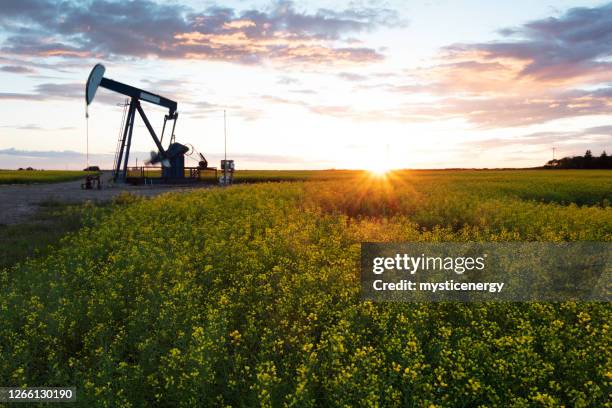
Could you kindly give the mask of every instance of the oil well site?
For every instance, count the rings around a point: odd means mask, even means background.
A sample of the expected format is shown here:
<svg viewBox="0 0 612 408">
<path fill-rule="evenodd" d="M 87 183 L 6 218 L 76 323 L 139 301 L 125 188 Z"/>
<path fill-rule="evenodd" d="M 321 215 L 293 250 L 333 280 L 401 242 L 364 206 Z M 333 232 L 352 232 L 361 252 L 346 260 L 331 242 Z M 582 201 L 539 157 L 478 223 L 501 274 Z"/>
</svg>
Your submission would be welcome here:
<svg viewBox="0 0 612 408">
<path fill-rule="evenodd" d="M 608 0 L 531 1 L 265 0 L 4 0 L 0 6 L 0 406 L 285 408 L 540 407 L 612 408 L 612 3 Z"/>
<path fill-rule="evenodd" d="M 179 115 L 177 102 L 168 98 L 104 77 L 105 67 L 98 63 L 90 72 L 85 88 L 85 99 L 88 107 L 93 101 L 99 87 L 118 93 L 130 99 L 125 105 L 122 122 L 124 126 L 120 129 L 112 174 L 113 182 L 133 184 L 179 184 L 196 183 L 211 179 L 221 185 L 230 185 L 233 179 L 234 168 L 234 160 L 221 159 L 220 168 L 210 166 L 204 155 L 196 150 L 193 145 L 177 142 L 174 132 Z M 129 163 L 132 140 L 137 113 L 144 124 L 158 151 L 152 151 L 150 159 L 142 167 L 130 167 Z M 161 132 L 158 137 L 140 102 L 145 102 L 163 107 L 168 109 L 168 113 L 164 115 L 164 120 Z M 197 162 L 196 166 L 185 166 L 188 159 Z M 100 184 L 87 184 L 86 188 L 97 188 Z M 164 148 L 164 138 L 168 127 L 167 146 Z"/>
<path fill-rule="evenodd" d="M 88 173 L 76 180 L 50 184 L 14 184 L 0 187 L 0 224 L 12 224 L 23 221 L 36 212 L 40 204 L 51 201 L 74 203 L 87 201 L 102 202 L 110 200 L 118 195 L 127 193 L 142 196 L 153 196 L 166 192 L 184 191 L 188 189 L 231 185 L 234 179 L 235 167 L 234 160 L 223 158 L 218 167 L 210 165 L 203 153 L 199 151 L 190 143 L 178 142 L 174 133 L 179 116 L 178 102 L 164 96 L 104 77 L 105 67 L 101 64 L 96 64 L 92 69 L 84 86 L 87 120 L 90 113 L 90 105 L 94 100 L 97 91 L 100 87 L 126 97 L 121 122 L 112 169 L 106 169 L 89 162 L 83 170 Z M 139 166 L 130 166 L 129 162 L 135 124 L 138 120 L 142 121 L 157 150 L 150 153 L 150 158 Z M 156 133 L 142 105 L 143 101 L 145 106 L 151 104 L 167 109 L 161 130 Z M 22 170 L 26 173 L 30 170 Z"/>
</svg>

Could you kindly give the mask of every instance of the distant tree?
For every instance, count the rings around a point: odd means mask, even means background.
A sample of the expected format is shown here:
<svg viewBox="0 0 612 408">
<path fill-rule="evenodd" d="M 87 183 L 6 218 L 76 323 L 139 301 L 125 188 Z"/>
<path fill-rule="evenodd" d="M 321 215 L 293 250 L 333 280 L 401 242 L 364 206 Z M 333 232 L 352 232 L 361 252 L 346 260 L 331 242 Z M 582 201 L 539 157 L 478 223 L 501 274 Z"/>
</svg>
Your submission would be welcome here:
<svg viewBox="0 0 612 408">
<path fill-rule="evenodd" d="M 591 150 L 587 150 L 584 156 L 565 157 L 560 159 L 554 159 L 547 162 L 544 168 L 549 169 L 612 169 L 612 156 L 607 155 L 607 154 L 604 150 L 599 157 L 594 157 Z"/>
<path fill-rule="evenodd" d="M 597 168 L 612 169 L 612 155 L 608 155 L 604 150 L 598 159 L 599 163 L 599 167 Z"/>
</svg>

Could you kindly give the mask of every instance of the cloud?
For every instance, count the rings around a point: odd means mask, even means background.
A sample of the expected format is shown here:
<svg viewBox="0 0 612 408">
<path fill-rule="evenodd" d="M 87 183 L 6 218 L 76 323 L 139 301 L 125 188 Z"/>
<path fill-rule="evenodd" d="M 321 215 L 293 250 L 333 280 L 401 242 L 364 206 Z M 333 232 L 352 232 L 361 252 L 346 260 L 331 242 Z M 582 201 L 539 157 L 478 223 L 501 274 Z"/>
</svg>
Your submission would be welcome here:
<svg viewBox="0 0 612 408">
<path fill-rule="evenodd" d="M 352 105 L 336 105 L 311 103 L 303 100 L 295 99 L 289 99 L 272 95 L 260 95 L 259 98 L 266 102 L 281 105 L 293 106 L 305 109 L 314 114 L 333 117 L 343 119 L 349 119 L 356 122 L 374 122 L 389 121 L 405 123 L 424 119 L 421 117 L 416 117 L 414 113 L 407 110 L 398 108 L 392 109 L 360 109 Z"/>
<path fill-rule="evenodd" d="M 66 168 L 79 169 L 85 166 L 85 153 L 70 150 L 58 151 L 46 151 L 24 150 L 9 148 L 0 150 L 0 168 L 14 168 L 31 166 L 36 168 L 55 169 L 62 169 Z M 307 167 L 313 163 L 307 159 L 299 157 L 284 155 L 264 154 L 255 152 L 233 153 L 231 159 L 236 160 L 240 169 L 271 167 L 270 165 L 287 168 Z M 105 169 L 112 169 L 114 156 L 112 153 L 89 153 L 89 161 L 94 165 L 98 165 Z M 221 152 L 215 152 L 209 153 L 203 152 L 211 165 L 220 161 L 225 155 Z M 130 157 L 144 159 L 149 157 L 149 152 L 130 151 Z M 186 166 L 194 165 L 196 163 L 188 159 Z M 317 165 L 331 164 L 324 161 L 317 161 Z"/>
<path fill-rule="evenodd" d="M 20 125 L 14 126 L 4 125 L 0 126 L 0 127 L 5 128 L 10 128 L 18 130 L 42 130 L 44 129 L 40 126 L 36 124 L 27 124 L 25 125 Z"/>
<path fill-rule="evenodd" d="M 479 64 L 471 69 L 474 74 L 492 69 L 509 80 L 543 84 L 551 86 L 592 83 L 612 80 L 612 63 L 609 59 L 612 55 L 612 3 L 601 6 L 590 8 L 584 7 L 572 8 L 560 16 L 531 21 L 521 26 L 498 30 L 505 40 L 485 43 L 465 44 L 455 44 L 445 48 L 445 58 L 469 64 Z"/>
<path fill-rule="evenodd" d="M 418 102 L 410 102 L 384 108 L 369 109 L 360 108 L 352 104 L 335 105 L 315 103 L 300 99 L 291 99 L 270 95 L 260 95 L 261 100 L 269 103 L 300 107 L 316 114 L 363 122 L 378 122 L 382 121 L 404 123 L 412 123 L 462 119 L 473 124 L 477 129 L 487 129 L 533 125 L 564 118 L 593 115 L 608 115 L 612 106 L 612 86 L 591 91 L 579 90 L 570 90 L 562 92 L 532 96 L 512 95 L 506 97 L 498 96 L 447 97 L 441 96 Z M 407 93 L 406 87 L 387 84 L 383 88 L 388 91 Z M 415 86 L 416 92 L 423 92 L 422 87 Z"/>
<path fill-rule="evenodd" d="M 0 67 L 0 71 L 11 73 L 20 74 L 31 73 L 36 72 L 32 69 L 24 66 L 6 65 Z"/>
<path fill-rule="evenodd" d="M 304 63 L 321 64 L 370 62 L 382 59 L 382 55 L 374 49 L 356 46 L 345 46 L 341 44 L 348 34 L 363 33 L 382 27 L 403 25 L 396 11 L 384 8 L 359 7 L 339 11 L 320 9 L 311 13 L 297 9 L 294 3 L 289 1 L 277 1 L 265 10 L 252 10 L 238 11 L 231 8 L 215 6 L 199 11 L 187 6 L 143 0 L 130 1 L 94 0 L 90 3 L 56 2 L 49 0 L 9 0 L 4 3 L 0 21 L 4 26 L 6 40 L 0 50 L 5 53 L 33 56 L 84 57 L 108 58 L 113 57 L 144 57 L 200 59 L 227 61 L 245 64 L 255 64 L 267 60 L 284 63 Z"/>
<path fill-rule="evenodd" d="M 46 151 L 26 150 L 10 148 L 0 150 L 0 168 L 9 169 L 29 166 L 42 169 L 81 169 L 85 167 L 86 157 L 85 153 L 70 150 L 56 151 Z M 92 165 L 96 165 L 100 166 L 104 169 L 110 169 L 113 165 L 114 153 L 100 153 L 90 152 L 89 157 L 89 161 Z M 132 151 L 130 157 L 148 158 L 150 153 Z"/>
<path fill-rule="evenodd" d="M 337 74 L 337 76 L 343 79 L 350 81 L 356 81 L 356 82 L 360 81 L 364 81 L 368 79 L 368 77 L 364 75 L 360 74 L 353 73 L 347 72 L 341 72 Z"/>
<path fill-rule="evenodd" d="M 580 130 L 537 132 L 505 138 L 493 138 L 471 141 L 463 144 L 466 149 L 489 150 L 499 149 L 509 147 L 514 147 L 518 148 L 526 146 L 538 147 L 549 149 L 553 146 L 560 148 L 564 151 L 572 151 L 576 154 L 587 149 L 591 149 L 597 151 L 609 150 L 612 136 L 612 126 L 601 126 L 597 127 L 592 127 Z"/>
<path fill-rule="evenodd" d="M 190 84 L 188 81 L 181 79 L 158 79 L 154 80 L 145 78 L 140 81 L 146 84 L 141 87 L 143 88 L 153 90 L 157 93 L 164 95 L 175 95 L 184 93 L 184 89 L 190 86 Z"/>
<path fill-rule="evenodd" d="M 292 89 L 288 92 L 300 94 L 305 94 L 312 95 L 317 94 L 317 91 L 316 91 L 312 89 Z"/>
<path fill-rule="evenodd" d="M 35 94 L 29 94 L 5 92 L 0 92 L 0 100 L 40 100 L 39 96 Z"/>
<path fill-rule="evenodd" d="M 78 97 L 84 98 L 84 85 L 76 83 L 43 83 L 35 86 L 33 92 L 29 93 L 0 93 L 0 99 L 27 100 L 32 100 L 41 101 L 57 99 L 74 99 Z"/>
<path fill-rule="evenodd" d="M 0 155 L 14 156 L 32 158 L 42 157 L 45 158 L 67 158 L 71 159 L 77 157 L 83 156 L 83 153 L 68 150 L 60 151 L 42 151 L 22 150 L 13 148 L 9 148 L 0 150 Z"/>
<path fill-rule="evenodd" d="M 564 118 L 593 115 L 604 115 L 609 114 L 612 103 L 612 88 L 602 88 L 591 91 L 577 90 L 569 90 L 555 93 L 547 92 L 537 95 L 483 96 L 477 97 L 454 97 L 442 98 L 426 104 L 407 104 L 402 107 L 408 113 L 442 119 L 462 118 L 481 128 L 512 127 L 543 123 Z"/>
<path fill-rule="evenodd" d="M 73 100 L 82 99 L 84 102 L 84 96 L 85 88 L 83 83 L 42 83 L 35 86 L 32 92 L 26 93 L 12 93 L 0 92 L 0 100 L 12 100 L 35 101 L 62 100 Z M 123 99 L 116 94 L 108 92 L 99 92 L 96 96 L 96 102 L 114 105 Z"/>
<path fill-rule="evenodd" d="M 609 114 L 612 103 L 612 3 L 592 8 L 573 8 L 558 16 L 528 22 L 520 26 L 498 30 L 503 40 L 478 43 L 453 44 L 441 49 L 438 63 L 430 66 L 406 70 L 404 79 L 381 85 L 383 90 L 408 95 L 421 94 L 428 95 L 427 102 L 418 104 L 405 104 L 398 109 L 416 117 L 444 119 L 462 118 L 480 128 L 509 127 L 531 125 L 570 117 Z"/>
<path fill-rule="evenodd" d="M 50 128 L 41 126 L 37 124 L 29 123 L 31 124 L 19 125 L 4 125 L 0 126 L 0 127 L 18 130 L 25 130 L 29 131 L 33 130 L 40 131 L 61 131 L 72 130 L 77 129 L 73 126 L 65 126 Z"/>
<path fill-rule="evenodd" d="M 302 108 L 312 113 L 320 115 L 337 117 L 342 118 L 355 117 L 358 115 L 356 110 L 349 106 L 344 106 L 340 105 L 336 106 L 322 105 L 313 104 L 299 99 L 290 99 L 273 95 L 260 95 L 259 97 L 263 102 L 271 104 L 291 106 L 295 107 Z"/>
<path fill-rule="evenodd" d="M 193 95 L 186 92 L 190 85 L 187 81 L 170 79 L 164 80 L 151 80 L 143 79 L 144 89 L 154 89 L 156 93 L 168 96 L 172 99 L 181 101 L 179 105 L 180 113 L 186 113 L 191 118 L 195 119 L 208 117 L 212 114 L 219 114 L 225 109 L 233 116 L 242 118 L 246 120 L 257 120 L 263 115 L 263 111 L 258 108 L 249 107 L 236 104 L 225 105 L 197 99 Z M 35 86 L 30 93 L 12 93 L 0 92 L 0 100 L 37 101 L 41 102 L 46 101 L 69 100 L 69 101 L 80 100 L 84 101 L 84 83 L 78 83 L 74 82 L 66 83 L 45 82 Z M 125 96 L 101 88 L 96 94 L 95 102 L 113 106 L 124 102 Z M 35 130 L 31 126 L 28 130 Z"/>
<path fill-rule="evenodd" d="M 35 73 L 39 70 L 51 70 L 60 73 L 74 73 L 91 67 L 91 61 L 72 59 L 68 60 L 64 59 L 60 61 L 50 59 L 46 59 L 43 61 L 39 58 L 31 58 L 27 55 L 23 55 L 23 59 L 15 55 L 3 54 L 0 49 L 0 62 L 6 66 L 16 67 L 18 68 L 9 68 L 4 72 L 17 71 L 23 71 L 19 73 Z"/>
<path fill-rule="evenodd" d="M 299 79 L 288 76 L 283 76 L 285 75 L 281 76 L 277 79 L 276 83 L 282 85 L 291 85 L 300 83 L 300 81 Z"/>
<path fill-rule="evenodd" d="M 190 119 L 201 119 L 213 116 L 222 116 L 224 110 L 227 111 L 227 115 L 233 117 L 240 117 L 247 121 L 259 120 L 265 114 L 262 109 L 233 104 L 227 105 L 204 101 L 191 101 L 186 104 L 187 108 L 182 109 L 181 111 L 187 114 Z"/>
</svg>

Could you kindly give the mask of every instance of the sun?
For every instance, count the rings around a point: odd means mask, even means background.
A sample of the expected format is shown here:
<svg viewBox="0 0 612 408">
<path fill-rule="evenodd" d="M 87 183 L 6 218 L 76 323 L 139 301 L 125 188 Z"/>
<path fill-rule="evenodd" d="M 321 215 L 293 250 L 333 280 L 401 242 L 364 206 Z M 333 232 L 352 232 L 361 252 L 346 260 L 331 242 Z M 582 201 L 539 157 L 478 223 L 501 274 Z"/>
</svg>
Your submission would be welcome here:
<svg viewBox="0 0 612 408">
<path fill-rule="evenodd" d="M 379 177 L 384 177 L 391 171 L 391 167 L 386 163 L 375 163 L 370 166 L 369 165 L 366 169 L 371 175 Z"/>
</svg>

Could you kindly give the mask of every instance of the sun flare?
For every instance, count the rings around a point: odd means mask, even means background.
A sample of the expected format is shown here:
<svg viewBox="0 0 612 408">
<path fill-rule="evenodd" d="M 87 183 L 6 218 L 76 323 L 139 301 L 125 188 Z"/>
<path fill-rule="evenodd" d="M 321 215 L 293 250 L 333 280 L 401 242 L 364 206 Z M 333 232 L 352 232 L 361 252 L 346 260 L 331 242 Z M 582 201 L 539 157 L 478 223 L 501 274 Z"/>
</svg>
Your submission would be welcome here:
<svg viewBox="0 0 612 408">
<path fill-rule="evenodd" d="M 379 177 L 383 177 L 387 175 L 391 170 L 391 167 L 386 163 L 376 163 L 372 165 L 366 168 L 366 169 L 371 175 Z"/>
<path fill-rule="evenodd" d="M 371 175 L 378 177 L 382 177 L 386 176 L 389 171 L 390 170 L 382 168 L 379 168 L 375 169 L 370 169 L 368 170 Z"/>
</svg>

